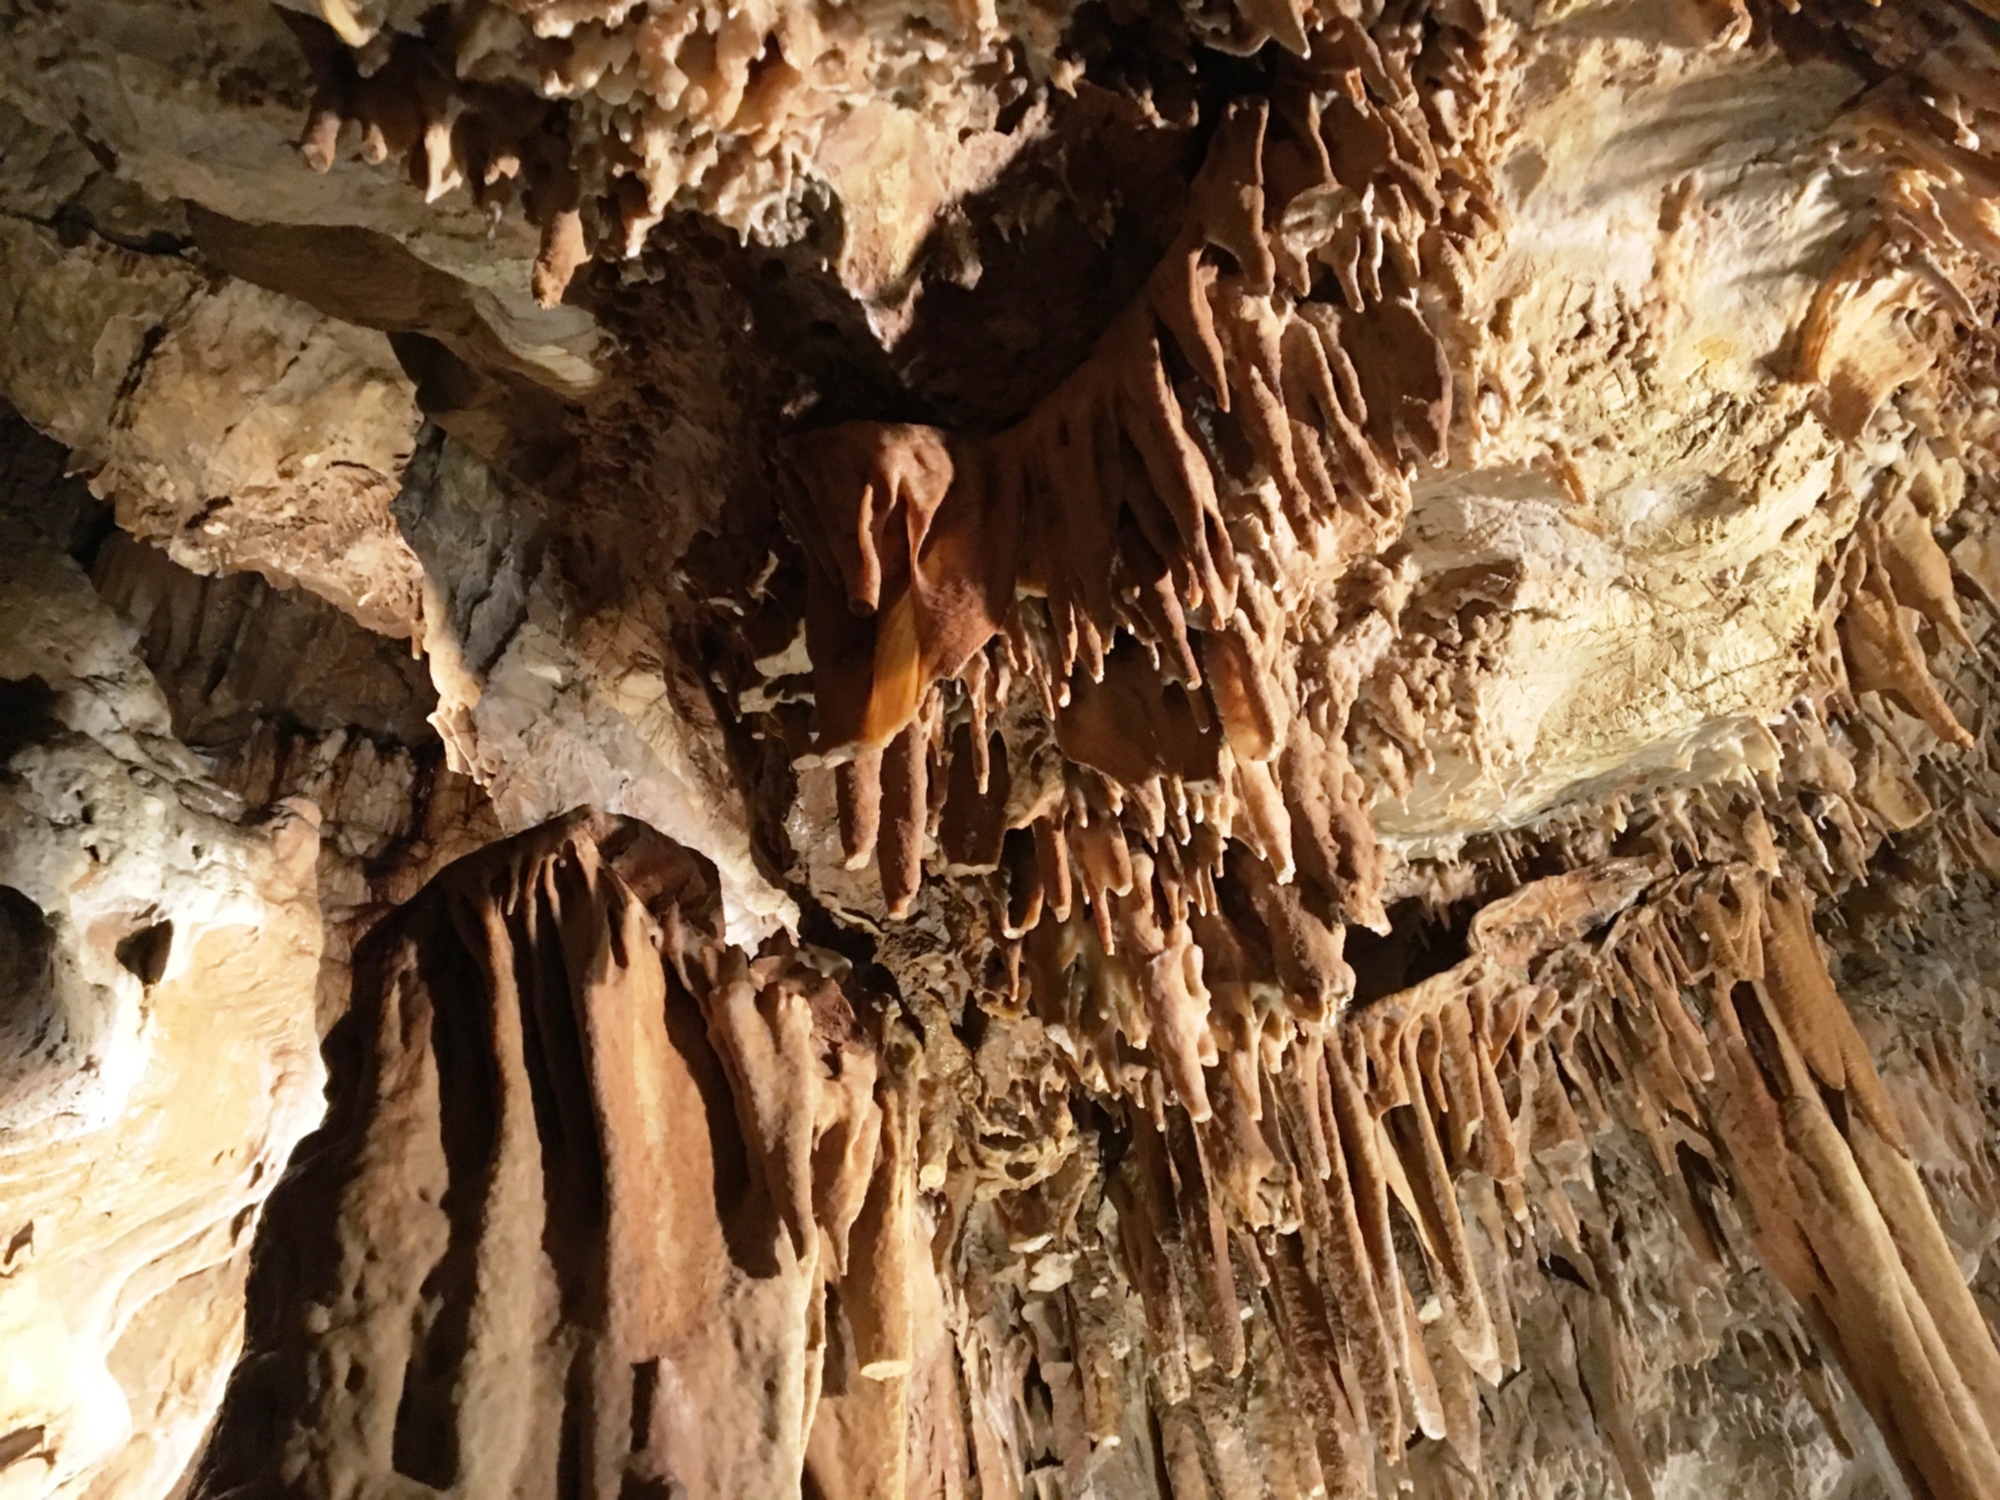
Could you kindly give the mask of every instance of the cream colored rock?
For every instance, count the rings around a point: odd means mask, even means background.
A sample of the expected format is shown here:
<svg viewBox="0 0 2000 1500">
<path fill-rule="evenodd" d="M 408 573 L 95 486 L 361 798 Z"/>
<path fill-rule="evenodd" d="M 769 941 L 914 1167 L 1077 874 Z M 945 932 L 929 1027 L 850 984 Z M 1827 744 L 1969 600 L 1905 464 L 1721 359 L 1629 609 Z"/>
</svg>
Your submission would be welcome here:
<svg viewBox="0 0 2000 1500">
<path fill-rule="evenodd" d="M 547 531 L 531 500 L 448 437 L 414 469 L 398 510 L 426 569 L 425 650 L 440 697 L 434 718 L 455 768 L 486 788 L 504 830 L 521 832 L 582 804 L 640 819 L 715 862 L 730 939 L 748 945 L 796 919 L 796 905 L 761 873 L 751 852 L 747 810 L 715 752 L 712 726 L 695 722 L 671 696 L 658 668 L 615 641 L 592 656 L 580 647 L 558 573 L 547 561 Z"/>
<path fill-rule="evenodd" d="M 216 1409 L 243 1336 L 241 1289 L 259 1208 L 324 1105 L 311 1008 L 321 940 L 312 876 L 318 818 L 308 803 L 285 807 L 259 827 L 169 738 L 165 703 L 133 653 L 133 642 L 72 563 L 9 529 L 0 548 L 0 679 L 6 679 L 6 773 L 0 789 L 0 947 L 6 997 L 0 1059 L 0 1495 L 162 1496 L 190 1464 Z"/>
<path fill-rule="evenodd" d="M 137 253 L 92 237 L 71 249 L 40 225 L 0 216 L 0 392 L 37 426 L 66 445 L 97 493 L 116 502 L 120 523 L 135 534 L 162 542 L 178 562 L 203 573 L 254 568 L 278 584 L 307 586 L 376 631 L 406 636 L 416 631 L 419 569 L 388 514 L 418 426 L 414 390 L 381 334 L 328 319 L 295 300 L 236 279 L 211 280 L 177 257 Z"/>
<path fill-rule="evenodd" d="M 1814 631 L 1820 559 L 1855 522 L 1864 473 L 1824 424 L 1808 387 L 1787 379 L 1790 342 L 1826 274 L 1850 242 L 1855 193 L 1830 162 L 1833 123 L 1859 83 L 1845 68 L 1696 43 L 1662 9 L 1620 33 L 1579 25 L 1545 30 L 1500 177 L 1508 201 L 1504 246 L 1474 293 L 1487 325 L 1474 373 L 1477 437 L 1463 461 L 1415 486 L 1408 541 L 1420 571 L 1412 604 L 1446 614 L 1477 601 L 1476 645 L 1401 675 L 1423 725 L 1421 766 L 1407 798 L 1379 792 L 1375 812 L 1382 831 L 1410 854 L 1445 848 L 1461 834 L 1524 822 L 1558 804 L 1648 782 L 1742 777 L 1767 757 L 1759 724 L 1780 714 L 1805 680 L 1800 643 Z"/>
<path fill-rule="evenodd" d="M 497 223 L 464 195 L 432 205 L 396 170 L 351 159 L 320 175 L 300 161 L 296 143 L 312 89 L 310 70 L 298 40 L 275 7 L 252 0 L 206 0 L 191 6 L 129 5 L 122 0 L 87 0 L 78 6 L 24 13 L 10 22 L 9 45 L 0 56 L 0 93 L 40 127 L 59 131 L 86 120 L 93 140 L 116 160 L 118 175 L 163 201 L 185 200 L 244 223 L 362 228 L 476 295 L 481 319 L 502 330 L 507 341 L 563 378 L 587 377 L 593 333 L 589 316 L 573 309 L 537 309 L 527 284 L 536 236 L 518 217 Z"/>
<path fill-rule="evenodd" d="M 67 252 L 52 230 L 21 219 L 0 216 L 0 309 L 5 309 L 5 338 L 0 340 L 0 391 L 33 425 L 71 447 L 77 466 L 93 466 L 106 460 L 121 391 L 143 361 L 148 340 L 171 317 L 199 294 L 200 275 L 176 258 L 149 256 L 97 242 Z"/>
<path fill-rule="evenodd" d="M 420 570 L 388 513 L 419 422 L 412 388 L 381 334 L 320 316 L 302 303 L 232 279 L 188 307 L 166 330 L 130 385 L 109 462 L 92 479 L 97 492 L 117 500 L 120 526 L 139 537 L 160 540 L 175 560 L 200 573 L 257 570 L 276 583 L 306 585 L 372 630 L 396 636 L 415 632 Z"/>
</svg>

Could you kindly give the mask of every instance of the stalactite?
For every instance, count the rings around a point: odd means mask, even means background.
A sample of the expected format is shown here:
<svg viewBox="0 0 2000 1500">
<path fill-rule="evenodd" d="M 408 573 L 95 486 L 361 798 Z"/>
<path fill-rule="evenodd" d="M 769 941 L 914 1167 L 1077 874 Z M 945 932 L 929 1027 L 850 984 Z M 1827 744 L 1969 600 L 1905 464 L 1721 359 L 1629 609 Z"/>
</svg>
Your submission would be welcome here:
<svg viewBox="0 0 2000 1500">
<path fill-rule="evenodd" d="M 330 171 L 352 126 L 361 158 L 373 165 L 396 160 L 427 204 L 465 187 L 478 204 L 504 209 L 518 199 L 541 235 L 531 289 L 543 306 L 559 303 L 573 274 L 593 258 L 632 259 L 670 212 L 698 208 L 746 234 L 777 243 L 796 235 L 808 184 L 852 152 L 853 121 L 905 124 L 930 175 L 943 175 L 945 150 L 926 141 L 925 130 L 992 128 L 970 100 L 950 98 L 954 69 L 1019 74 L 1022 87 L 1048 74 L 1055 31 L 1021 25 L 992 6 L 951 9 L 945 27 L 919 9 L 891 19 L 816 0 L 794 0 L 722 10 L 682 2 L 635 6 L 488 0 L 462 8 L 448 29 L 421 23 L 379 0 L 320 0 L 326 30 L 301 20 L 316 83 L 298 147 L 314 171 Z M 1270 38 L 1301 59 L 1311 55 L 1321 17 L 1291 0 L 1246 0 L 1216 17 L 1229 27 L 1210 42 L 1251 53 Z M 892 282 L 909 269 L 892 258 L 868 271 Z"/>
<path fill-rule="evenodd" d="M 460 860 L 372 934 L 357 958 L 355 1003 L 335 1038 L 334 1112 L 273 1209 L 277 1251 L 259 1264 L 257 1356 L 236 1384 L 208 1481 L 218 1492 L 249 1493 L 282 1479 L 289 1493 L 336 1494 L 362 1483 L 471 1495 L 506 1490 L 603 1494 L 670 1484 L 694 1496 L 795 1490 L 813 1432 L 832 1307 L 857 1386 L 883 1386 L 881 1410 L 899 1455 L 925 1329 L 910 1074 L 892 1071 L 837 984 L 789 950 L 750 957 L 722 943 L 714 875 L 703 862 L 633 822 L 582 812 Z M 864 1421 L 852 1401 L 827 1408 L 831 1422 Z"/>
<path fill-rule="evenodd" d="M 1850 121 L 1882 167 L 1871 215 L 1813 295 L 1789 349 L 1802 412 L 1853 454 L 1902 446 L 1898 462 L 1835 471 L 1853 534 L 1830 536 L 1781 719 L 1745 729 L 1734 778 L 1694 787 L 1675 763 L 1653 787 L 1559 807 L 1433 858 L 1382 847 L 1372 795 L 1409 796 L 1452 692 L 1384 644 L 1417 639 L 1405 549 L 1413 479 L 1479 440 L 1485 396 L 1454 297 L 1495 236 L 1493 60 L 1509 28 L 1474 5 L 1404 27 L 1246 3 L 1226 24 L 1283 46 L 1267 92 L 1214 118 L 1180 233 L 1086 358 L 1014 426 L 985 436 L 859 421 L 794 435 L 783 450 L 785 542 L 729 616 L 787 644 L 730 685 L 741 728 L 790 753 L 779 796 L 821 795 L 849 909 L 810 912 L 905 985 L 906 1023 L 835 954 L 782 936 L 751 954 L 722 941 L 708 871 L 624 823 L 578 814 L 455 868 L 381 931 L 346 1028 L 342 1108 L 272 1212 L 302 1281 L 245 1372 L 235 1422 L 264 1394 L 283 1408 L 277 1434 L 219 1450 L 217 1480 L 246 1491 L 275 1474 L 323 1494 L 376 1482 L 437 1491 L 783 1493 L 1085 1497 L 1130 1474 L 1190 1498 L 1464 1492 L 1493 1464 L 1486 1416 L 1539 1335 L 1565 1420 L 1596 1431 L 1630 1494 L 1653 1485 L 1611 1142 L 1630 1143 L 1705 1276 L 1762 1265 L 1797 1304 L 1826 1410 L 1850 1387 L 1915 1493 L 1951 1500 L 2000 1494 L 2000 1360 L 1911 1158 L 1907 1131 L 1820 950 L 1829 909 L 1862 923 L 1901 859 L 1953 872 L 2000 869 L 1985 745 L 1992 700 L 1971 649 L 1995 621 L 1991 548 L 1952 535 L 1940 480 L 1951 426 L 1902 413 L 1955 386 L 1921 320 L 1991 328 L 1988 132 L 1993 91 L 1855 4 L 1812 7 L 1798 24 L 1877 59 L 1879 80 Z M 633 160 L 579 163 L 547 114 L 504 143 L 396 46 L 372 90 L 356 75 L 316 104 L 310 149 L 324 160 L 353 116 L 436 191 L 522 176 L 545 234 L 537 290 L 553 297 L 589 248 L 587 205 L 611 177 L 628 249 L 676 197 Z M 760 128 L 804 87 L 779 34 L 731 36 L 704 84 Z M 1476 567 L 1424 603 L 1475 653 L 1484 610 L 1534 611 L 1502 569 Z M 1553 483 L 1588 513 L 1581 469 L 1555 454 Z M 1373 943 L 1437 936 L 1406 972 Z M 1920 20 L 1972 24 L 1929 0 Z"/>
</svg>

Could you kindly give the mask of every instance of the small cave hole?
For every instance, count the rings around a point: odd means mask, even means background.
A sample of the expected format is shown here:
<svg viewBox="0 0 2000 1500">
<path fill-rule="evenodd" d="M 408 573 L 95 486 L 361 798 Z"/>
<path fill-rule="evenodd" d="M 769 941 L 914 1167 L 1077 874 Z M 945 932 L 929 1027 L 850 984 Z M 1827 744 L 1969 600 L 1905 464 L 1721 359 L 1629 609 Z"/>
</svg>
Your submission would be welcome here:
<svg viewBox="0 0 2000 1500">
<path fill-rule="evenodd" d="M 46 737 L 57 726 L 57 695 L 41 677 L 31 676 L 21 679 L 0 679 L 0 762 L 7 761 L 18 748 Z"/>
<path fill-rule="evenodd" d="M 1552 1254 L 1543 1262 L 1546 1273 L 1550 1276 L 1572 1284 L 1587 1291 L 1595 1291 L 1593 1284 L 1568 1258 L 1560 1254 Z"/>
<path fill-rule="evenodd" d="M 1469 931 L 1475 903 L 1461 903 L 1440 914 L 1433 911 L 1418 899 L 1406 899 L 1388 908 L 1391 931 L 1378 935 L 1358 926 L 1347 929 L 1345 956 L 1355 975 L 1354 1004 L 1364 1004 L 1401 991 L 1449 969 L 1465 959 L 1469 952 Z"/>
<path fill-rule="evenodd" d="M 149 987 L 159 982 L 165 972 L 171 951 L 174 927 L 170 920 L 163 920 L 132 932 L 117 944 L 115 954 L 120 964 L 144 985 Z"/>
<path fill-rule="evenodd" d="M 653 1413 L 659 1386 L 659 1359 L 653 1358 L 633 1365 L 630 1422 L 630 1452 L 642 1453 L 651 1445 Z"/>
<path fill-rule="evenodd" d="M 10 1004 L 47 991 L 55 947 L 55 934 L 41 908 L 22 892 L 10 886 L 0 885 L 0 996 L 7 997 Z"/>
<path fill-rule="evenodd" d="M 24 1118 L 33 1118 L 73 1074 L 77 1041 L 72 1018 L 64 1004 L 57 973 L 59 949 L 55 927 L 36 902 L 20 890 L 0 884 L 0 1130 Z M 13 1246 L 0 1259 L 0 1272 L 13 1260 Z"/>
</svg>

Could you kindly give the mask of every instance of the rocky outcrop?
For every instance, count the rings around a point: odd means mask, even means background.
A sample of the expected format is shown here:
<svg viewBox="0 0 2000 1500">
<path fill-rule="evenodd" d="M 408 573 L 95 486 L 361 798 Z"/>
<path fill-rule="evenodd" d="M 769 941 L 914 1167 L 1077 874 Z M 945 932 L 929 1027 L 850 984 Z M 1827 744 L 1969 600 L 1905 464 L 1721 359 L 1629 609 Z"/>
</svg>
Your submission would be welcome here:
<svg viewBox="0 0 2000 1500">
<path fill-rule="evenodd" d="M 322 1034 L 348 1005 L 350 953 L 374 922 L 410 897 L 442 866 L 501 835 L 489 799 L 477 784 L 450 769 L 432 723 L 438 695 L 406 642 L 371 634 L 331 605 L 300 590 L 280 590 L 248 573 L 209 579 L 180 567 L 166 554 L 117 532 L 96 548 L 91 573 L 98 594 L 138 631 L 139 654 L 166 695 L 176 736 L 201 755 L 212 778 L 255 808 L 304 797 L 319 811 L 317 890 L 323 939 L 317 1009 Z"/>
<path fill-rule="evenodd" d="M 844 1430 L 822 1438 L 814 1422 L 823 1380 L 865 1440 L 903 1411 L 920 1332 L 912 1293 L 921 1261 L 909 1085 L 850 1007 L 826 956 L 775 950 L 753 958 L 723 941 L 713 871 L 633 821 L 582 813 L 460 860 L 370 937 L 358 961 L 354 1005 L 334 1036 L 334 1111 L 279 1193 L 252 1296 L 258 1330 L 214 1450 L 208 1482 L 215 1493 L 333 1495 L 401 1486 L 412 1493 L 779 1494 L 796 1490 L 809 1465 L 861 1473 L 885 1459 Z"/>
<path fill-rule="evenodd" d="M 312 1003 L 322 938 L 313 880 L 318 821 L 310 805 L 285 805 L 258 823 L 173 739 L 166 705 L 123 628 L 72 561 L 8 522 L 0 557 L 0 974 L 6 997 L 0 1051 L 0 1480 L 11 1494 L 166 1494 L 197 1454 L 242 1341 L 242 1291 L 259 1209 L 323 1107 Z"/>
<path fill-rule="evenodd" d="M 635 818 L 706 853 L 716 864 L 731 935 L 752 945 L 796 913 L 790 898 L 771 883 L 752 853 L 747 810 L 718 744 L 719 730 L 702 686 L 653 620 L 624 618 L 607 609 L 590 621 L 552 549 L 558 541 L 537 498 L 447 434 L 438 434 L 417 463 L 398 505 L 399 516 L 428 571 L 424 647 L 440 697 L 435 719 L 454 772 L 470 776 L 489 793 L 502 828 L 520 832 L 580 804 Z"/>
<path fill-rule="evenodd" d="M 187 228 L 179 206 L 157 203 L 129 184 L 105 207 L 92 191 L 111 181 L 75 135 L 41 127 L 0 104 L 0 132 L 9 166 L 0 181 L 0 273 L 9 292 L 0 315 L 0 394 L 38 428 L 64 444 L 99 496 L 114 501 L 121 528 L 164 545 L 177 561 L 201 573 L 255 569 L 281 585 L 304 584 L 377 631 L 408 636 L 416 626 L 417 570 L 388 513 L 418 420 L 411 386 L 381 335 L 326 318 L 308 306 L 241 281 L 215 278 L 180 254 Z M 55 224 L 89 213 L 103 215 L 103 232 L 68 244 Z"/>
</svg>

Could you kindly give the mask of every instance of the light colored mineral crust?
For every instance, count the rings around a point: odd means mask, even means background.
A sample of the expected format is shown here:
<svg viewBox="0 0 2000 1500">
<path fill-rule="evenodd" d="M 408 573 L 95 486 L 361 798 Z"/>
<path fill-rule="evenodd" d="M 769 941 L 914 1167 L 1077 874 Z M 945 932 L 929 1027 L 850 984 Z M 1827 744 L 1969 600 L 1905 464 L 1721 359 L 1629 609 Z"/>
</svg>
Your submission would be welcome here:
<svg viewBox="0 0 2000 1500">
<path fill-rule="evenodd" d="M 303 303 L 236 279 L 214 282 L 177 257 L 137 253 L 94 238 L 69 249 L 45 226 L 0 214 L 0 394 L 40 429 L 63 442 L 98 494 L 115 502 L 121 527 L 165 546 L 177 562 L 202 573 L 255 569 L 280 585 L 302 584 L 376 631 L 408 637 L 417 630 L 420 570 L 388 513 L 417 429 L 414 391 L 381 334 L 324 317 Z"/>
<path fill-rule="evenodd" d="M 517 218 L 495 219 L 463 195 L 432 205 L 400 175 L 355 158 L 321 175 L 300 167 L 298 125 L 315 88 L 310 65 L 282 11 L 262 0 L 207 0 L 192 6 L 127 5 L 121 0 L 84 0 L 79 4 L 11 13 L 0 69 L 9 136 L 18 119 L 36 133 L 67 136 L 84 121 L 96 154 L 73 137 L 61 152 L 79 186 L 100 173 L 104 157 L 116 162 L 116 172 L 100 174 L 162 204 L 192 203 L 243 225 L 318 227 L 319 286 L 299 295 L 314 296 L 339 276 L 373 283 L 376 307 L 387 313 L 413 268 L 452 293 L 470 314 L 457 332 L 483 324 L 527 366 L 571 388 L 590 379 L 594 331 L 586 313 L 538 308 L 528 286 L 538 241 L 533 227 Z M 37 157 L 9 139 L 7 168 Z M 13 209 L 46 222 L 56 202 Z M 381 323 L 349 314 L 349 320 L 371 327 Z"/>
<path fill-rule="evenodd" d="M 841 278 L 864 298 L 896 292 L 941 210 L 983 187 L 1035 133 L 1001 117 L 1051 84 L 1072 93 L 1083 67 L 1062 45 L 1073 7 L 1066 3 L 918 5 L 902 0 L 763 0 L 727 8 L 675 0 L 479 0 L 456 9 L 449 38 L 425 27 L 426 10 L 402 0 L 320 0 L 314 9 L 332 31 L 315 57 L 316 87 L 301 146 L 321 172 L 338 162 L 352 123 L 366 161 L 401 160 L 429 202 L 465 189 L 478 204 L 521 202 L 541 233 L 532 289 L 543 306 L 559 302 L 573 273 L 594 255 L 633 258 L 669 212 L 694 209 L 751 239 L 782 244 L 804 235 L 812 193 L 832 194 L 842 213 Z M 1188 15 L 1210 44 L 1249 54 L 1271 39 L 1303 56 L 1308 16 L 1295 0 L 1248 0 L 1239 5 L 1188 6 Z"/>
<path fill-rule="evenodd" d="M 259 1211 L 294 1147 L 321 1117 L 323 1076 L 312 1019 L 321 934 L 312 878 L 318 820 L 309 805 L 287 806 L 255 827 L 171 737 L 165 705 L 121 627 L 73 563 L 10 529 L 0 533 L 0 828 L 0 1425 L 0 1490 L 11 1497 L 165 1495 L 198 1453 L 242 1343 L 244 1281 Z"/>
<path fill-rule="evenodd" d="M 1476 649 L 1448 662 L 1412 663 L 1402 682 L 1417 723 L 1397 726 L 1420 752 L 1406 795 L 1378 798 L 1376 823 L 1400 848 L 1446 848 L 1454 835 L 1527 821 L 1555 804 L 1622 778 L 1733 775 L 1761 753 L 1759 722 L 1779 714 L 1804 682 L 1800 645 L 1815 630 L 1815 573 L 1831 541 L 1853 524 L 1855 494 L 1869 483 L 1870 458 L 1845 452 L 1812 388 L 1791 378 L 1791 346 L 1823 279 L 1850 244 L 1863 197 L 1829 148 L 1860 79 L 1832 62 L 1795 63 L 1760 50 L 1680 46 L 1665 6 L 1630 34 L 1554 31 L 1540 47 L 1497 178 L 1507 222 L 1504 244 L 1474 292 L 1484 325 L 1471 375 L 1479 394 L 1464 458 L 1416 483 L 1407 538 L 1418 572 L 1413 607 L 1443 613 L 1473 602 L 1487 606 Z"/>
<path fill-rule="evenodd" d="M 756 865 L 742 796 L 703 730 L 718 732 L 679 669 L 640 623 L 587 633 L 549 556 L 550 532 L 539 503 L 447 437 L 415 465 L 398 504 L 400 520 L 427 570 L 423 645 L 440 699 L 433 718 L 454 770 L 470 776 L 489 794 L 501 828 L 518 833 L 583 804 L 638 819 L 703 853 L 716 867 L 730 938 L 750 946 L 797 919 L 797 905 Z M 670 693 L 669 672 L 680 680 L 681 694 Z"/>
</svg>

